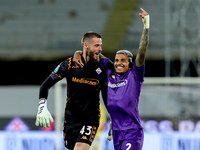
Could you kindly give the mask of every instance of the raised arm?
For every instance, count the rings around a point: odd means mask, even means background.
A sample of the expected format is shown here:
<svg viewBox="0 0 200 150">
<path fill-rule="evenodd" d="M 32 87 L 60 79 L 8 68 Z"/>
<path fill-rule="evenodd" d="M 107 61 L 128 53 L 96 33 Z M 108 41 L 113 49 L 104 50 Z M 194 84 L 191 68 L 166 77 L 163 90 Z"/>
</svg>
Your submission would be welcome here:
<svg viewBox="0 0 200 150">
<path fill-rule="evenodd" d="M 142 13 L 139 14 L 139 15 L 142 19 L 144 26 L 143 32 L 141 38 L 139 46 L 138 54 L 137 52 L 135 63 L 136 61 L 136 66 L 138 66 L 138 67 L 143 65 L 145 61 L 145 57 L 147 49 L 148 49 L 149 37 L 149 33 L 150 21 L 150 17 L 149 15 L 144 9 L 140 8 L 142 12 Z"/>
</svg>

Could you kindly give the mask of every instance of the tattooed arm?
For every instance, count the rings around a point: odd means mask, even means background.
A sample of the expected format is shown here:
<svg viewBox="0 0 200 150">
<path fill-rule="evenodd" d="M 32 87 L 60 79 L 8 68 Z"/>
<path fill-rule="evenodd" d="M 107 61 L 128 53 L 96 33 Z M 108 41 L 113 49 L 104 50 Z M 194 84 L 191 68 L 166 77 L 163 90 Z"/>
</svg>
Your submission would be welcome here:
<svg viewBox="0 0 200 150">
<path fill-rule="evenodd" d="M 144 24 L 144 28 L 141 38 L 138 52 L 136 56 L 136 61 L 135 59 L 136 65 L 137 67 L 138 65 L 138 67 L 143 65 L 145 61 L 145 57 L 147 49 L 148 49 L 149 35 L 149 15 L 145 10 L 141 8 L 142 12 L 142 15 L 141 13 L 139 14 L 142 19 Z"/>
</svg>

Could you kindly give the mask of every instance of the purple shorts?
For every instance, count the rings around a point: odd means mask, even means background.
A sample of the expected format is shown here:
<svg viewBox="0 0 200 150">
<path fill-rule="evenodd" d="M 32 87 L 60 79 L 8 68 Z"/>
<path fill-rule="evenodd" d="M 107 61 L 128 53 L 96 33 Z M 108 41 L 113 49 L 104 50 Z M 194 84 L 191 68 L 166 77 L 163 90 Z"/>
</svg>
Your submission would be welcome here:
<svg viewBox="0 0 200 150">
<path fill-rule="evenodd" d="M 144 135 L 143 130 L 141 129 L 129 129 L 127 130 L 122 130 L 124 131 L 117 130 L 113 130 L 113 141 L 115 150 L 142 150 Z"/>
</svg>

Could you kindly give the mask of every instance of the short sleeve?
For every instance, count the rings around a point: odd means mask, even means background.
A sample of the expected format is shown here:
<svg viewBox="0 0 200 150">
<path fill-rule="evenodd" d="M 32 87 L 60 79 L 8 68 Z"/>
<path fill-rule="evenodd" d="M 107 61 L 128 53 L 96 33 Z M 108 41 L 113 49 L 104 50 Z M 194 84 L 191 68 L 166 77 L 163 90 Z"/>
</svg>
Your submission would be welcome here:
<svg viewBox="0 0 200 150">
<path fill-rule="evenodd" d="M 114 67 L 113 63 L 110 59 L 106 58 L 101 58 L 100 61 L 100 63 L 104 71 L 106 71 L 108 69 L 113 69 Z"/>
<path fill-rule="evenodd" d="M 140 82 L 143 82 L 144 80 L 145 68 L 145 64 L 141 65 L 143 66 L 137 67 L 135 63 L 134 63 L 132 71 L 136 80 Z"/>
</svg>

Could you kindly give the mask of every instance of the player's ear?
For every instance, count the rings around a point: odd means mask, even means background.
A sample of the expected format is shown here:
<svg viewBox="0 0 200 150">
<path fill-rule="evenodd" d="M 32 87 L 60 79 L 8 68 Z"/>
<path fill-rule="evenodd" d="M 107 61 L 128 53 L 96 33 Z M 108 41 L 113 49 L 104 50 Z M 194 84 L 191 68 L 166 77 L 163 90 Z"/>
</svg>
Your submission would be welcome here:
<svg viewBox="0 0 200 150">
<path fill-rule="evenodd" d="M 88 45 L 85 41 L 83 44 L 84 49 L 87 49 Z"/>
</svg>

